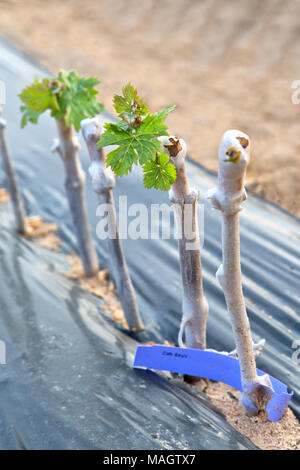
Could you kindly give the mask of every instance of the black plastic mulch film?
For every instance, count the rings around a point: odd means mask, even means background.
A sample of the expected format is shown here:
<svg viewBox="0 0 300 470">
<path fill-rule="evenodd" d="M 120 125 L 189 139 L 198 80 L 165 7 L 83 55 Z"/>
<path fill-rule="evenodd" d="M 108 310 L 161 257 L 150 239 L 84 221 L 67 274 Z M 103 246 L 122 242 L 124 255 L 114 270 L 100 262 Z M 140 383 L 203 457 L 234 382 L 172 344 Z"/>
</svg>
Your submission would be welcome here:
<svg viewBox="0 0 300 470">
<path fill-rule="evenodd" d="M 61 274 L 69 268 L 64 254 L 50 252 L 19 237 L 14 231 L 14 222 L 10 205 L 1 205 L 0 211 L 0 337 L 7 345 L 7 365 L 0 365 L 0 449 L 61 449 L 253 449 L 251 442 L 233 429 L 203 394 L 169 375 L 131 369 L 134 352 L 139 341 L 176 342 L 181 313 L 180 281 L 177 240 L 123 240 L 124 248 L 135 287 L 142 316 L 147 328 L 141 336 L 131 337 L 113 324 L 101 309 L 101 302 Z M 300 283 L 300 222 L 273 205 L 250 196 L 241 215 L 241 247 L 244 290 L 254 339 L 266 338 L 264 353 L 258 360 L 258 367 L 286 383 L 295 392 L 291 407 L 300 416 L 299 366 L 293 359 L 293 342 L 299 339 Z M 0 79 L 6 83 L 6 103 L 3 116 L 8 120 L 7 134 L 21 188 L 28 213 L 41 215 L 46 221 L 57 221 L 64 251 L 77 250 L 63 185 L 64 175 L 60 158 L 49 151 L 56 133 L 55 122 L 47 115 L 41 117 L 39 126 L 29 125 L 21 132 L 18 92 L 36 76 L 47 73 L 30 59 L 0 40 Z M 210 307 L 208 326 L 208 347 L 220 350 L 234 349 L 232 333 L 223 294 L 214 276 L 221 259 L 221 237 L 220 214 L 212 210 L 204 198 L 207 189 L 215 186 L 216 178 L 194 163 L 188 162 L 190 182 L 201 190 L 201 202 L 204 206 L 205 240 L 202 252 L 205 291 Z M 140 176 L 137 171 L 117 181 L 114 198 L 126 195 L 129 203 L 168 203 L 168 195 L 158 191 L 144 189 Z M 94 235 L 99 218 L 96 214 L 97 199 L 87 180 L 86 199 Z M 109 259 L 102 242 L 95 237 L 101 268 L 109 267 Z M 88 168 L 89 160 L 83 144 L 81 155 L 84 170 Z M 5 178 L 1 169 L 0 186 L 5 185 Z"/>
</svg>

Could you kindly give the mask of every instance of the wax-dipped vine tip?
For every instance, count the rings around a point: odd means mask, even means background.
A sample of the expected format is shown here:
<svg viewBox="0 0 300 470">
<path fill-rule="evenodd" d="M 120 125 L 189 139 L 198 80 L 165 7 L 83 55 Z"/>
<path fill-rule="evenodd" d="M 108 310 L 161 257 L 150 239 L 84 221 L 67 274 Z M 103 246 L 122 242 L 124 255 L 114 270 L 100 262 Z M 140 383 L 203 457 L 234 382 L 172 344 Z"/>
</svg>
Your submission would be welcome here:
<svg viewBox="0 0 300 470">
<path fill-rule="evenodd" d="M 250 159 L 250 139 L 248 135 L 243 132 L 239 130 L 229 130 L 224 133 L 222 137 L 221 142 L 219 149 L 219 162 L 232 163 L 236 165 L 241 162 L 241 164 L 248 164 Z"/>
<path fill-rule="evenodd" d="M 163 152 L 168 154 L 172 162 L 178 170 L 184 166 L 187 150 L 186 144 L 184 140 L 175 136 L 162 136 L 157 139 L 161 142 L 162 150 Z"/>
<path fill-rule="evenodd" d="M 100 140 L 103 129 L 99 118 L 98 116 L 91 118 L 87 118 L 81 121 L 80 126 L 81 124 L 81 129 L 83 136 L 87 143 L 88 142 L 97 142 Z"/>
<path fill-rule="evenodd" d="M 212 204 L 215 209 L 220 210 L 226 215 L 233 215 L 242 210 L 242 204 L 247 198 L 246 192 L 244 187 L 247 167 L 250 161 L 250 139 L 248 135 L 239 130 L 228 130 L 223 135 L 220 143 L 218 161 L 219 161 L 218 180 L 218 186 L 208 191 L 207 198 L 211 200 Z"/>
</svg>

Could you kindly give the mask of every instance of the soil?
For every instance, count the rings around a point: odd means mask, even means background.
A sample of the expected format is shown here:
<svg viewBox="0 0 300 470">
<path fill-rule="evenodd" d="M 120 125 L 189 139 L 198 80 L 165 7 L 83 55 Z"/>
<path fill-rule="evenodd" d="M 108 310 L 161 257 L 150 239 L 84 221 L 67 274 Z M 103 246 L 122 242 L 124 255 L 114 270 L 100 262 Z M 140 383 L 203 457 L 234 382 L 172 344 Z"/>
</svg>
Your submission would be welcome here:
<svg viewBox="0 0 300 470">
<path fill-rule="evenodd" d="M 32 239 L 34 243 L 45 248 L 49 249 L 53 251 L 58 251 L 60 247 L 60 240 L 56 235 L 57 227 L 57 223 L 45 223 L 41 217 L 32 217 L 26 219 L 26 232 L 24 233 L 24 237 Z M 0 187 L 0 204 L 7 204 L 10 200 L 10 196 L 6 189 Z"/>
<path fill-rule="evenodd" d="M 4 188 L 0 188 L 0 204 L 6 204 L 10 199 L 9 193 Z"/>
<path fill-rule="evenodd" d="M 31 55 L 55 73 L 61 68 L 75 68 L 83 74 L 94 74 L 102 80 L 100 97 L 108 110 L 112 112 L 111 99 L 113 94 L 118 92 L 129 79 L 142 91 L 154 111 L 170 103 L 177 103 L 177 109 L 168 119 L 170 131 L 186 140 L 190 156 L 212 170 L 217 170 L 217 151 L 222 133 L 229 128 L 238 128 L 249 134 L 252 140 L 252 159 L 248 174 L 248 189 L 280 205 L 300 217 L 300 143 L 298 138 L 300 125 L 300 106 L 292 103 L 292 82 L 300 78 L 300 2 L 296 0 L 229 0 L 225 3 L 221 0 L 148 0 L 137 2 L 133 0 L 95 0 L 35 1 L 0 0 L 0 34 Z"/>
<path fill-rule="evenodd" d="M 57 227 L 57 223 L 45 223 L 41 217 L 26 218 L 26 233 L 23 235 L 27 238 L 31 238 L 35 244 L 54 251 L 59 251 L 60 245 L 60 240 L 56 235 Z"/>
<path fill-rule="evenodd" d="M 101 308 L 108 313 L 113 321 L 121 324 L 124 328 L 128 329 L 128 325 L 118 298 L 114 283 L 108 279 L 109 274 L 108 270 L 100 270 L 95 276 L 86 278 L 81 260 L 76 254 L 72 253 L 67 256 L 70 267 L 70 272 L 64 274 L 68 277 L 75 280 L 86 290 L 94 295 L 103 299 L 105 303 Z"/>
<path fill-rule="evenodd" d="M 239 392 L 233 388 L 220 382 L 214 382 L 204 379 L 200 379 L 202 380 L 195 385 L 207 394 L 215 406 L 226 416 L 226 420 L 236 429 L 241 433 L 248 437 L 255 445 L 264 450 L 300 450 L 300 424 L 289 407 L 284 416 L 276 423 L 267 420 L 266 414 L 261 413 L 257 416 L 251 417 L 246 416 L 245 412 L 240 403 L 239 396 Z"/>
</svg>

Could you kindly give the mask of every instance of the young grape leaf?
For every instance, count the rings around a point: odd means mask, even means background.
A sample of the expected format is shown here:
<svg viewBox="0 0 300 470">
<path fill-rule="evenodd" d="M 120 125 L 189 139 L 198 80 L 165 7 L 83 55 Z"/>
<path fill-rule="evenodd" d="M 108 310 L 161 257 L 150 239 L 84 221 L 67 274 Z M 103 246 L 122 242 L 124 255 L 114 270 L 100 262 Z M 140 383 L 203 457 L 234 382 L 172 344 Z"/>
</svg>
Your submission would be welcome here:
<svg viewBox="0 0 300 470">
<path fill-rule="evenodd" d="M 168 135 L 167 131 L 167 127 L 163 122 L 167 116 L 176 106 L 168 106 L 159 112 L 154 114 L 150 114 L 145 104 L 141 99 L 136 89 L 129 83 L 123 89 L 123 96 L 116 95 L 114 98 L 115 109 L 123 118 L 115 124 L 106 124 L 104 127 L 105 131 L 98 143 L 96 147 L 100 148 L 112 145 L 117 145 L 116 149 L 110 152 L 107 156 L 107 166 L 111 167 L 117 176 L 121 176 L 131 171 L 133 163 L 143 165 L 147 162 L 155 159 L 156 154 L 161 152 L 161 144 L 156 137 Z"/>
<path fill-rule="evenodd" d="M 174 110 L 175 110 L 176 106 L 177 105 L 169 105 L 163 108 L 163 109 L 156 113 L 156 117 L 157 116 L 163 120 L 168 116 L 168 114 Z"/>
<path fill-rule="evenodd" d="M 97 144 L 97 148 L 101 148 L 113 145 L 117 147 L 108 154 L 106 162 L 107 166 L 110 166 L 117 176 L 123 176 L 132 170 L 133 164 L 139 164 L 147 170 L 144 179 L 146 187 L 152 187 L 152 186 L 166 190 L 176 180 L 176 171 L 174 166 L 168 163 L 169 159 L 167 155 L 161 153 L 161 144 L 157 138 L 161 136 L 168 136 L 167 127 L 163 122 L 169 113 L 175 109 L 174 105 L 167 106 L 157 113 L 151 115 L 144 100 L 142 100 L 137 91 L 130 82 L 122 90 L 124 96 L 115 95 L 113 102 L 116 111 L 121 119 L 115 124 L 106 124 L 104 127 L 105 131 L 101 138 Z M 149 163 L 150 167 L 144 165 Z"/>
<path fill-rule="evenodd" d="M 143 180 L 144 184 L 147 188 L 151 188 L 160 189 L 164 191 L 169 190 L 172 185 L 176 180 L 176 169 L 174 165 L 169 161 L 169 157 L 166 153 L 161 153 L 156 156 L 155 160 L 150 161 L 143 165 Z"/>
<path fill-rule="evenodd" d="M 141 100 L 141 98 L 138 94 L 137 89 L 136 90 L 130 82 L 122 89 L 123 96 L 115 95 L 113 101 L 115 109 L 120 118 L 126 117 L 131 120 L 138 116 L 144 116 L 149 112 L 145 100 Z"/>
<path fill-rule="evenodd" d="M 138 163 L 143 164 L 147 161 L 155 158 L 155 152 L 161 151 L 161 143 L 156 139 L 157 135 L 167 135 L 167 127 L 159 122 L 153 123 L 151 127 L 148 122 L 145 128 L 141 125 L 134 133 L 129 130 L 125 130 L 116 124 L 108 124 L 104 125 L 105 131 L 97 145 L 97 149 L 111 145 L 116 145 L 119 147 L 107 155 L 107 166 L 111 166 L 116 175 L 121 176 L 130 172 L 134 163 Z"/>
<path fill-rule="evenodd" d="M 93 77 L 84 78 L 79 76 L 76 71 L 67 72 L 62 70 L 56 78 L 45 78 L 40 81 L 36 79 L 33 84 L 25 88 L 19 96 L 24 104 L 21 108 L 23 115 L 21 123 L 22 128 L 29 122 L 36 123 L 40 115 L 49 108 L 53 117 L 58 120 L 64 118 L 68 126 L 74 125 L 75 129 L 79 132 L 81 120 L 88 117 L 92 117 L 102 112 L 104 108 L 102 104 L 98 102 L 95 97 L 99 92 L 93 88 L 100 83 L 98 79 Z"/>
<path fill-rule="evenodd" d="M 35 111 L 30 110 L 29 108 L 25 106 L 21 106 L 21 112 L 23 113 L 21 123 L 21 128 L 24 128 L 27 124 L 29 122 L 36 124 L 40 115 L 40 113 Z"/>
<path fill-rule="evenodd" d="M 36 79 L 33 84 L 25 87 L 19 96 L 25 105 L 32 111 L 38 113 L 43 113 L 46 109 L 50 109 L 55 112 L 59 109 L 56 95 L 53 94 L 51 89 L 46 81 L 38 82 Z"/>
<path fill-rule="evenodd" d="M 58 79 L 65 84 L 65 88 L 61 92 L 59 99 L 60 108 L 65 114 L 66 123 L 69 126 L 73 125 L 78 132 L 80 129 L 80 123 L 83 119 L 94 116 L 102 112 L 104 108 L 102 104 L 96 101 L 95 96 L 98 92 L 93 87 L 100 83 L 98 79 L 91 77 L 87 78 L 81 77 L 74 71 L 68 72 L 60 72 Z"/>
</svg>

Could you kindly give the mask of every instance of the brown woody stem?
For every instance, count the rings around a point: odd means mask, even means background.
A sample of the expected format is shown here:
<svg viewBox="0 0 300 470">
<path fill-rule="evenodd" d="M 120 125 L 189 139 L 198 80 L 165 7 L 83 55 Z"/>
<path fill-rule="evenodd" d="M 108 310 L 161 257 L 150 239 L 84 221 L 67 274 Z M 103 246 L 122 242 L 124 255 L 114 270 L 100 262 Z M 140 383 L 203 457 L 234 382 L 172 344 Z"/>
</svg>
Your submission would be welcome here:
<svg viewBox="0 0 300 470">
<path fill-rule="evenodd" d="M 74 130 L 72 126 L 67 126 L 65 119 L 57 120 L 57 126 L 59 137 L 54 146 L 52 151 L 57 151 L 61 157 L 65 168 L 65 187 L 75 230 L 80 254 L 84 268 L 86 276 L 93 276 L 99 271 L 99 267 L 97 255 L 94 244 L 88 219 L 87 211 L 84 196 L 84 191 L 85 175 L 82 169 L 78 154 L 79 145 L 77 137 L 74 134 Z"/>
<path fill-rule="evenodd" d="M 135 293 L 127 265 L 119 235 L 115 206 L 112 189 L 115 185 L 115 179 L 111 170 L 106 166 L 104 149 L 97 149 L 97 143 L 101 137 L 101 126 L 98 118 L 82 120 L 81 126 L 83 136 L 87 145 L 91 160 L 91 164 L 89 171 L 94 190 L 97 193 L 99 204 L 104 204 L 107 208 L 109 212 L 109 236 L 106 238 L 110 255 L 110 259 L 118 294 L 129 328 L 136 331 L 143 330 L 144 326 L 140 316 Z"/>
</svg>

